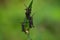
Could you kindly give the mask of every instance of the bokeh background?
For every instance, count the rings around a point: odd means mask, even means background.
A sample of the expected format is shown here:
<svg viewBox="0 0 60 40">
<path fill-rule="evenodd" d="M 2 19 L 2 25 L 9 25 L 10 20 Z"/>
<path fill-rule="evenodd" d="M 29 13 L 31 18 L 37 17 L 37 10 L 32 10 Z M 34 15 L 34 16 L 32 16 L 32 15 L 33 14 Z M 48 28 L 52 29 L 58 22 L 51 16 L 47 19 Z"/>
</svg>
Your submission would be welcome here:
<svg viewBox="0 0 60 40">
<path fill-rule="evenodd" d="M 34 12 L 35 14 L 33 17 L 34 25 L 35 27 L 30 30 L 30 35 L 32 39 L 33 40 L 60 40 L 60 0 L 33 0 L 32 12 L 31 16 Z M 0 0 L 0 40 L 27 40 L 27 35 L 22 32 L 21 29 L 21 21 L 22 23 L 25 17 L 25 10 L 26 6 L 25 8 L 24 4 L 28 6 L 31 1 L 32 0 Z"/>
</svg>

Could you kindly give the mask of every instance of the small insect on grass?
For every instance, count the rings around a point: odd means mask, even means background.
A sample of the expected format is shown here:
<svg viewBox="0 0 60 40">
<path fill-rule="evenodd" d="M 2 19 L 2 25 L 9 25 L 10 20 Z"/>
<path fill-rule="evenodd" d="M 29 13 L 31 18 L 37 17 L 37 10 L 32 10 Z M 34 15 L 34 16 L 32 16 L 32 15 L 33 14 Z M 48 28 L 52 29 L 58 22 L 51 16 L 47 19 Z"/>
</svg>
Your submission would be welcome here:
<svg viewBox="0 0 60 40">
<path fill-rule="evenodd" d="M 29 35 L 30 35 L 30 31 L 29 33 L 30 30 L 33 26 L 33 16 L 31 16 L 32 7 L 33 1 L 34 0 L 32 0 L 29 6 L 25 9 L 26 11 L 25 16 L 26 16 L 23 22 L 22 23 L 22 30 L 26 35 L 27 33 L 28 39 L 28 40 L 32 40 Z M 28 25 L 28 27 L 25 26 Z"/>
</svg>

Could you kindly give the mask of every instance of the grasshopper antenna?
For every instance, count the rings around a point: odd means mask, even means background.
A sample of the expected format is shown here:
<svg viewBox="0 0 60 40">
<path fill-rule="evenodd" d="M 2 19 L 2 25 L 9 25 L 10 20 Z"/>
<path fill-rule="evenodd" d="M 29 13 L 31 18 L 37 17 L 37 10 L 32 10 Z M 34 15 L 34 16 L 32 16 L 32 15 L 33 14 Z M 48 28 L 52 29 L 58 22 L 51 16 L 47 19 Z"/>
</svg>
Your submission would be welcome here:
<svg viewBox="0 0 60 40">
<path fill-rule="evenodd" d="M 23 5 L 27 8 L 26 4 Z"/>
</svg>

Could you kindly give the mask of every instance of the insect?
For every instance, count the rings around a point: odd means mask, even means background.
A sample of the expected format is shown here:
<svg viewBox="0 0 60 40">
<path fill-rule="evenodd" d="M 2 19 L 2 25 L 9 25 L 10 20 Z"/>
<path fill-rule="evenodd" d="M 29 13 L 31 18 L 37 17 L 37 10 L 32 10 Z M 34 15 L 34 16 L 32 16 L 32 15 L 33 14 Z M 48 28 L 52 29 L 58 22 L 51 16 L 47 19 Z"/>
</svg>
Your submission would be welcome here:
<svg viewBox="0 0 60 40">
<path fill-rule="evenodd" d="M 29 6 L 25 9 L 26 11 L 25 16 L 26 14 L 26 19 L 25 17 L 26 21 L 25 19 L 24 22 L 22 24 L 22 31 L 26 33 L 29 33 L 29 28 L 32 28 L 33 24 L 33 17 L 29 14 L 31 14 L 32 6 L 33 0 L 32 0 Z M 28 23 L 28 28 L 26 28 L 26 24 Z M 28 21 L 27 22 L 27 20 L 28 20 Z"/>
<path fill-rule="evenodd" d="M 26 17 L 29 21 L 29 28 L 32 28 L 33 23 L 33 19 L 31 15 L 30 16 L 32 8 L 33 0 L 32 0 L 30 4 L 26 9 L 26 14 L 25 12 Z"/>
</svg>

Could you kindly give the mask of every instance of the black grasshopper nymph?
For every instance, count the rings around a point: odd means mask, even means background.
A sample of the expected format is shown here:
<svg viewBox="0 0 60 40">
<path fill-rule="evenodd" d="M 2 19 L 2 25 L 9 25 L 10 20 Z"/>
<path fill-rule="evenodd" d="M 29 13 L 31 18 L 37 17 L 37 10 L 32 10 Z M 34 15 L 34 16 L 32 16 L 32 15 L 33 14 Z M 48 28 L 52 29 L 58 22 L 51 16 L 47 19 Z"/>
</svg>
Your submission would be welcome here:
<svg viewBox="0 0 60 40">
<path fill-rule="evenodd" d="M 22 31 L 26 33 L 29 33 L 30 28 L 34 27 L 33 26 L 33 16 L 31 16 L 32 7 L 33 1 L 34 0 L 32 0 L 28 7 L 24 10 L 26 10 L 25 16 L 26 16 L 23 23 L 22 24 Z M 28 26 L 29 27 L 26 26 L 27 24 Z"/>
</svg>

